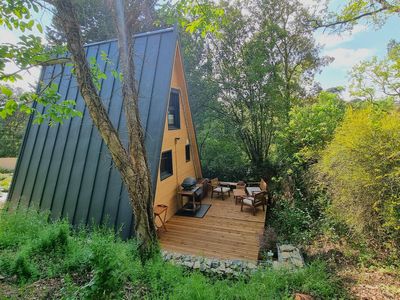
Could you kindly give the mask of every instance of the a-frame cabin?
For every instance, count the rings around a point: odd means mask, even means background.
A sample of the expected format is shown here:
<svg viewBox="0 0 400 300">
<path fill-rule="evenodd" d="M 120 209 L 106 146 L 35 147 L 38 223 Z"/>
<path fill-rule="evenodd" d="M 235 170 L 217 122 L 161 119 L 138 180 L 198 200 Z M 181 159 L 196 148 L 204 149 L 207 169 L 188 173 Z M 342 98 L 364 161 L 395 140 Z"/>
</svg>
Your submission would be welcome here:
<svg viewBox="0 0 400 300">
<path fill-rule="evenodd" d="M 72 224 L 106 224 L 122 231 L 122 236 L 126 238 L 133 234 L 132 229 L 133 216 L 127 194 L 119 173 L 113 165 L 109 151 L 102 141 L 96 128 L 93 124 L 79 91 L 75 77 L 71 73 L 71 67 L 67 65 L 46 66 L 42 71 L 41 80 L 44 84 L 52 82 L 58 85 L 58 92 L 62 99 L 72 99 L 76 101 L 76 108 L 83 112 L 83 117 L 71 119 L 51 127 L 47 124 L 35 125 L 31 116 L 27 128 L 9 195 L 9 200 L 12 206 L 31 207 L 50 211 L 53 218 L 67 217 Z M 184 178 L 190 176 L 201 179 L 201 167 L 191 115 L 177 30 L 172 28 L 135 35 L 134 40 L 134 63 L 139 96 L 139 108 L 141 120 L 145 133 L 145 142 L 155 199 L 155 204 L 168 204 L 168 219 L 177 211 L 177 188 Z M 95 57 L 99 66 L 108 77 L 101 82 L 100 95 L 114 125 L 118 130 L 123 142 L 127 145 L 127 136 L 125 118 L 123 113 L 120 81 L 112 76 L 112 70 L 118 70 L 118 41 L 112 40 L 86 45 L 87 58 Z M 40 114 L 46 109 L 35 102 L 36 108 Z M 106 53 L 111 62 L 101 59 Z"/>
</svg>

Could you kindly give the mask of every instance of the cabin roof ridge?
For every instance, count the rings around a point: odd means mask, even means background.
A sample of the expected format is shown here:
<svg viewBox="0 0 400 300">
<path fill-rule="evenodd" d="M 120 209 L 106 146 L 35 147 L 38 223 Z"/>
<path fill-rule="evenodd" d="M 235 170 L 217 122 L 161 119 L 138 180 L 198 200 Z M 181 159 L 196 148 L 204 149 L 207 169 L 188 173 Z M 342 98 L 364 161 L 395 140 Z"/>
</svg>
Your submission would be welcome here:
<svg viewBox="0 0 400 300">
<path fill-rule="evenodd" d="M 133 36 L 134 40 L 136 38 L 148 36 L 165 33 L 171 32 L 175 30 L 175 27 L 169 27 L 165 28 L 156 30 L 138 33 L 134 34 Z M 88 47 L 93 46 L 104 44 L 112 42 L 116 42 L 118 40 L 115 38 L 111 38 L 113 39 L 108 39 L 106 40 L 89 43 L 84 44 L 84 47 Z"/>
</svg>

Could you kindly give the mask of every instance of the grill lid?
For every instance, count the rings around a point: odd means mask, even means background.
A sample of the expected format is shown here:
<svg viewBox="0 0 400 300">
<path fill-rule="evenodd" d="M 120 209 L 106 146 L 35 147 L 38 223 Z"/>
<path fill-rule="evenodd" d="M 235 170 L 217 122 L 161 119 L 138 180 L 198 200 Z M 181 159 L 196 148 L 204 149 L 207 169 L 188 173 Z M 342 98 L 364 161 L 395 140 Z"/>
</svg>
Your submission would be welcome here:
<svg viewBox="0 0 400 300">
<path fill-rule="evenodd" d="M 191 177 L 188 177 L 184 179 L 181 185 L 184 189 L 190 189 L 194 186 L 195 186 L 197 182 L 195 178 Z"/>
</svg>

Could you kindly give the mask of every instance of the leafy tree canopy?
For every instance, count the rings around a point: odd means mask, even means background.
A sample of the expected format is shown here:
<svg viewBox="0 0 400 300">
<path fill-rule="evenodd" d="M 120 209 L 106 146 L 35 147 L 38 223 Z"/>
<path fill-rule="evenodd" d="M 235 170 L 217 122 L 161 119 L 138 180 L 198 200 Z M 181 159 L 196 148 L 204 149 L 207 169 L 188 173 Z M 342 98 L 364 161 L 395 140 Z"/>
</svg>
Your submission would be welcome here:
<svg viewBox="0 0 400 300">
<path fill-rule="evenodd" d="M 358 100 L 362 100 L 373 101 L 383 97 L 391 97 L 394 101 L 399 102 L 400 100 L 400 45 L 393 40 L 389 45 L 387 54 L 382 60 L 375 56 L 354 66 L 351 73 L 352 81 L 350 88 L 351 95 Z"/>
<path fill-rule="evenodd" d="M 116 34 L 115 27 L 113 23 L 113 17 L 111 11 L 104 0 L 74 0 L 73 4 L 76 9 L 78 22 L 81 28 L 82 39 L 86 43 L 94 42 L 116 38 Z M 154 26 L 153 22 L 155 17 L 155 10 L 156 0 L 128 0 L 128 5 L 135 8 L 131 13 L 128 25 L 140 32 L 151 30 Z M 53 18 L 51 26 L 47 28 L 47 36 L 50 42 L 54 44 L 59 44 L 66 41 L 60 22 L 57 18 Z"/>
<path fill-rule="evenodd" d="M 75 102 L 71 100 L 59 101 L 58 86 L 54 84 L 49 84 L 40 83 L 40 87 L 37 92 L 31 93 L 26 93 L 20 97 L 14 94 L 12 90 L 4 84 L 23 79 L 19 73 L 36 66 L 46 66 L 66 62 L 70 60 L 65 56 L 65 48 L 61 46 L 57 47 L 48 48 L 42 43 L 41 38 L 32 33 L 34 26 L 42 33 L 42 25 L 33 18 L 32 11 L 37 12 L 43 8 L 39 1 L 31 0 L 2 0 L 0 6 L 0 26 L 15 31 L 20 31 L 19 41 L 16 45 L 8 43 L 0 44 L 0 78 L 2 103 L 0 106 L 0 117 L 4 119 L 18 111 L 24 113 L 29 114 L 36 112 L 34 121 L 40 123 L 46 120 L 51 124 L 62 122 L 64 119 L 76 116 L 81 116 L 80 112 L 74 109 Z M 38 103 L 50 108 L 43 113 L 39 113 L 31 103 L 36 101 Z M 18 71 L 11 73 L 6 73 L 6 68 L 8 64 L 14 64 L 18 67 Z"/>
<path fill-rule="evenodd" d="M 399 0 L 347 0 L 340 12 L 329 12 L 325 18 L 313 22 L 316 27 L 329 27 L 335 30 L 350 30 L 359 22 L 363 20 L 378 27 L 382 26 L 385 22 L 387 18 L 393 15 L 400 15 L 400 4 Z"/>
</svg>

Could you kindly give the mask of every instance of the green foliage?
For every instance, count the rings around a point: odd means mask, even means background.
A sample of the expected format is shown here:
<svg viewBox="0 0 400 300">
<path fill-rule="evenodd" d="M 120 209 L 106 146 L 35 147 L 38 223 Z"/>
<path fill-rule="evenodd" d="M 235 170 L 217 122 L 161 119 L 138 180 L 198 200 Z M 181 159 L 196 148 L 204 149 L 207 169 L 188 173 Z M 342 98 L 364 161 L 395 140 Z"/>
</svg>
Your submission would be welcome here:
<svg viewBox="0 0 400 300">
<path fill-rule="evenodd" d="M 119 298 L 123 288 L 123 286 L 127 280 L 130 270 L 139 267 L 139 262 L 132 260 L 131 256 L 135 256 L 134 248 L 132 244 L 127 245 L 120 242 L 116 242 L 115 238 L 111 232 L 102 231 L 96 232 L 91 236 L 91 240 L 89 244 L 90 254 L 90 258 L 89 263 L 93 269 L 93 278 L 85 287 L 84 293 L 86 297 L 94 299 L 105 298 Z"/>
<path fill-rule="evenodd" d="M 274 188 L 274 193 L 277 200 L 268 223 L 278 232 L 280 240 L 301 245 L 309 243 L 313 238 L 322 233 L 322 229 L 327 221 L 325 211 L 330 201 L 325 191 L 318 188 L 309 172 L 309 168 L 319 161 L 321 152 L 333 138 L 337 126 L 341 124 L 345 111 L 346 104 L 337 94 L 324 91 L 319 93 L 317 97 L 308 101 L 305 105 L 294 106 L 289 113 L 290 120 L 287 126 L 280 129 L 277 135 L 276 148 L 274 159 L 278 168 L 277 176 L 273 177 L 271 184 Z"/>
<path fill-rule="evenodd" d="M 337 94 L 326 92 L 322 92 L 314 99 L 310 99 L 310 103 L 304 105 L 294 106 L 289 113 L 290 120 L 287 126 L 280 129 L 277 134 L 276 144 L 272 158 L 277 168 L 277 174 L 271 180 L 278 198 L 284 201 L 295 201 L 288 204 L 283 204 L 278 206 L 275 210 L 278 219 L 285 223 L 289 222 L 286 227 L 288 236 L 293 238 L 295 235 L 290 228 L 290 218 L 285 221 L 285 214 L 300 216 L 303 213 L 308 216 L 308 211 L 312 211 L 312 219 L 317 222 L 324 210 L 323 203 L 318 199 L 325 199 L 324 192 L 315 188 L 313 180 L 308 173 L 309 168 L 318 161 L 320 157 L 320 153 L 333 138 L 335 130 L 342 120 L 344 115 L 346 105 Z M 283 213 L 277 213 L 281 208 Z"/>
<path fill-rule="evenodd" d="M 137 254 L 137 247 L 134 241 L 123 242 L 109 231 L 104 229 L 95 229 L 90 233 L 84 230 L 72 231 L 66 222 L 48 222 L 48 215 L 29 211 L 4 212 L 0 213 L 0 274 L 8 279 L 16 276 L 20 288 L 26 287 L 31 282 L 41 278 L 40 288 L 43 288 L 49 278 L 63 278 L 63 282 L 56 292 L 68 299 L 117 299 L 125 297 L 124 292 L 128 289 L 130 297 L 145 299 L 290 299 L 295 292 L 309 293 L 319 299 L 334 299 L 344 295 L 337 282 L 329 274 L 324 264 L 320 262 L 315 262 L 304 268 L 296 271 L 262 269 L 249 278 L 234 281 L 209 278 L 199 273 L 186 271 L 182 268 L 163 261 L 158 255 L 142 265 Z"/>
<path fill-rule="evenodd" d="M 389 250 L 396 251 L 400 241 L 400 175 L 400 124 L 399 120 L 400 114 L 398 110 L 394 108 L 388 110 L 385 105 L 370 104 L 358 109 L 348 108 L 342 125 L 337 129 L 334 139 L 323 152 L 321 161 L 317 165 L 316 169 L 319 174 L 319 182 L 327 188 L 332 200 L 329 211 L 336 219 L 345 223 L 356 233 L 372 241 L 380 241 L 383 248 L 390 248 Z"/>
<path fill-rule="evenodd" d="M 335 129 L 339 125 L 343 118 L 345 110 L 345 102 L 336 94 L 322 91 L 312 103 L 308 105 L 296 106 L 292 108 L 289 114 L 290 120 L 288 126 L 284 127 L 278 134 L 279 156 L 280 161 L 285 156 L 287 166 L 291 169 L 287 171 L 293 174 L 293 169 L 308 165 L 316 162 L 319 156 L 319 152 L 324 148 L 326 144 L 330 142 L 333 137 Z"/>
<path fill-rule="evenodd" d="M 380 98 L 380 94 L 391 98 L 395 101 L 400 101 L 400 44 L 393 41 L 388 45 L 388 54 L 382 60 L 375 56 L 354 66 L 351 72 L 352 81 L 350 87 L 351 95 L 358 100 L 363 100 L 374 101 Z"/>
<path fill-rule="evenodd" d="M 82 39 L 84 43 L 90 43 L 112 39 L 116 37 L 116 32 L 114 26 L 113 17 L 111 11 L 104 1 L 105 0 L 74 0 L 73 4 L 76 9 L 76 13 L 79 24 L 81 28 Z M 153 25 L 156 1 L 140 0 L 126 0 L 125 3 L 136 10 L 131 15 L 130 22 L 130 26 L 133 26 L 135 32 L 142 32 L 150 30 L 154 27 Z M 66 40 L 62 27 L 57 18 L 53 18 L 51 28 L 46 28 L 46 34 L 49 41 L 53 44 L 57 44 L 64 43 Z M 140 11 L 135 9 L 140 7 Z"/>
<path fill-rule="evenodd" d="M 203 38 L 208 34 L 219 35 L 219 29 L 222 24 L 226 24 L 225 13 L 224 9 L 220 6 L 211 1 L 205 0 L 179 0 L 174 3 L 168 2 L 161 7 L 161 13 L 164 17 L 162 21 L 171 25 L 178 21 L 179 25 L 187 32 L 192 34 L 196 33 L 200 34 Z"/>
<path fill-rule="evenodd" d="M 198 131 L 197 135 L 204 177 L 213 178 L 217 177 L 221 180 L 243 180 L 249 178 L 250 164 L 245 154 L 236 141 L 229 126 L 217 120 L 209 120 L 209 122 L 204 129 Z"/>
<path fill-rule="evenodd" d="M 343 30 L 350 30 L 362 20 L 363 20 L 380 28 L 390 16 L 398 14 L 400 9 L 400 3 L 396 0 L 346 0 L 341 8 L 338 12 L 329 12 L 324 21 L 325 22 L 319 22 L 315 25 L 321 26 L 321 23 L 325 26 L 336 28 Z"/>
<path fill-rule="evenodd" d="M 226 280 L 218 281 L 211 285 L 207 279 L 199 275 L 192 276 L 179 285 L 175 287 L 174 292 L 169 299 L 292 299 L 293 293 L 300 292 L 308 293 L 321 299 L 332 299 L 339 298 L 344 294 L 337 287 L 337 285 L 329 276 L 323 263 L 316 262 L 305 268 L 294 272 L 285 270 L 275 271 L 270 270 L 260 271 L 253 275 L 248 282 L 243 281 L 235 282 L 231 282 Z"/>
<path fill-rule="evenodd" d="M 217 148 L 215 140 L 219 139 L 219 148 L 228 150 L 229 159 L 224 168 L 242 164 L 246 166 L 234 177 L 248 173 L 248 161 L 255 176 L 266 175 L 269 165 L 270 150 L 274 142 L 276 129 L 286 123 L 288 111 L 297 96 L 304 93 L 304 87 L 313 80 L 314 72 L 327 61 L 319 56 L 319 49 L 316 47 L 307 23 L 301 21 L 311 16 L 299 1 L 262 1 L 232 2 L 222 1 L 217 5 L 212 1 L 178 1 L 176 5 L 164 6 L 159 13 L 160 23 L 177 23 L 192 33 L 191 37 L 185 33 L 183 38 L 185 68 L 194 118 L 198 135 L 204 136 L 208 134 L 210 138 L 205 140 L 203 149 Z M 229 127 L 231 135 L 209 132 L 208 124 L 211 118 L 206 116 L 212 116 L 214 120 L 218 119 Z M 223 163 L 218 163 L 205 172 L 215 174 L 214 170 L 225 176 Z M 295 49 L 286 55 L 282 55 L 282 48 Z M 221 157 L 222 152 L 211 151 Z M 211 156 L 202 161 L 210 161 Z M 207 168 L 207 162 L 202 165 Z M 238 157 L 233 161 L 234 156 Z"/>
<path fill-rule="evenodd" d="M 298 244 L 302 244 L 306 242 L 311 238 L 313 226 L 316 225 L 314 221 L 313 216 L 309 212 L 307 207 L 302 207 L 298 203 L 294 203 L 285 200 L 281 200 L 276 207 L 274 207 L 272 214 L 273 216 L 271 225 L 275 228 L 277 228 L 279 236 L 282 241 Z"/>
<path fill-rule="evenodd" d="M 61 46 L 48 48 L 43 44 L 41 38 L 32 33 L 19 35 L 19 43 L 15 44 L 4 43 L 0 45 L 0 81 L 4 83 L 1 84 L 0 103 L 0 118 L 5 119 L 17 113 L 31 114 L 36 112 L 34 122 L 41 123 L 46 120 L 52 125 L 55 123 L 61 123 L 64 119 L 81 115 L 82 114 L 74 109 L 75 102 L 71 100 L 59 101 L 58 88 L 53 85 L 50 86 L 42 85 L 42 90 L 38 93 L 31 93 L 17 94 L 11 89 L 3 84 L 23 79 L 19 73 L 24 70 L 28 70 L 33 67 L 55 63 L 59 63 L 55 57 L 62 57 L 65 53 L 65 47 Z M 32 16 L 30 10 L 39 11 L 38 1 L 30 0 L 23 1 L 19 0 L 2 0 L 0 7 L 0 26 L 8 28 L 9 30 L 25 32 L 26 31 L 33 32 L 34 26 L 37 30 L 42 31 L 42 27 Z M 48 107 L 45 113 L 41 114 L 33 107 L 30 104 L 35 101 Z M 11 63 L 17 65 L 18 71 L 11 73 L 6 73 L 6 65 Z"/>
<path fill-rule="evenodd" d="M 12 174 L 0 174 L 0 191 L 8 192 L 6 191 L 8 191 L 11 184 L 12 176 Z"/>
</svg>

